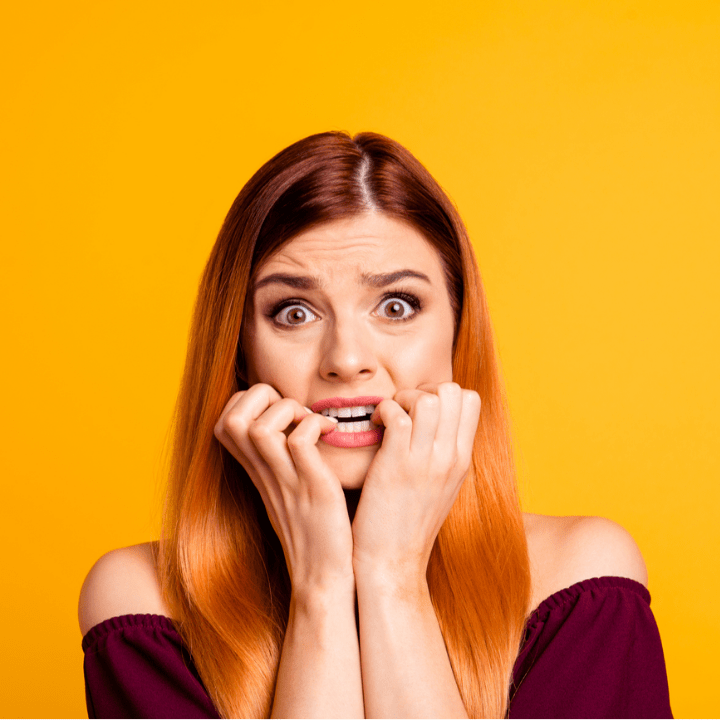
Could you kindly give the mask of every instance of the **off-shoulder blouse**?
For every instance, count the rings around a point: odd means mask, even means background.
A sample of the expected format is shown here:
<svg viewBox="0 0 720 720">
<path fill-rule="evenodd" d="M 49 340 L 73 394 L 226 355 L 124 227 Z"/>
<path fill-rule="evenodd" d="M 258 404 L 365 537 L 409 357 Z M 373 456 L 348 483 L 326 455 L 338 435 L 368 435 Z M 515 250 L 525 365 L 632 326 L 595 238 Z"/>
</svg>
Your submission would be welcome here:
<svg viewBox="0 0 720 720">
<path fill-rule="evenodd" d="M 600 577 L 579 582 L 548 597 L 529 616 L 521 649 L 514 667 L 508 715 L 512 718 L 672 718 L 664 656 L 658 628 L 650 606 L 650 593 L 642 584 L 624 577 Z M 82 641 L 88 715 L 92 718 L 215 718 L 219 716 L 200 679 L 189 654 L 171 620 L 165 616 L 136 614 L 110 618 L 90 629 Z"/>
</svg>

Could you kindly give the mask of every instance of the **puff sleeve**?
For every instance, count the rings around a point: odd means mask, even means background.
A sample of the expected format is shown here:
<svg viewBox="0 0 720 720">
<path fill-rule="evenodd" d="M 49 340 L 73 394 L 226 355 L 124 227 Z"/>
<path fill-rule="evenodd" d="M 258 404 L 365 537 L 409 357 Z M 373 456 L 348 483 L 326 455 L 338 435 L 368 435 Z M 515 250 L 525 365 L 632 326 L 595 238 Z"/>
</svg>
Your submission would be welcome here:
<svg viewBox="0 0 720 720">
<path fill-rule="evenodd" d="M 84 665 L 87 709 L 89 718 L 215 718 L 219 717 L 172 622 L 167 617 L 156 615 L 125 615 L 106 620 L 92 628 L 83 639 L 82 646 L 85 654 Z"/>
<path fill-rule="evenodd" d="M 642 584 L 628 578 L 602 577 L 580 582 L 551 596 L 540 605 L 528 620 L 524 643 L 515 665 L 509 711 L 509 718 L 672 718 L 664 657 L 659 631 L 650 606 L 650 594 Z"/>
</svg>

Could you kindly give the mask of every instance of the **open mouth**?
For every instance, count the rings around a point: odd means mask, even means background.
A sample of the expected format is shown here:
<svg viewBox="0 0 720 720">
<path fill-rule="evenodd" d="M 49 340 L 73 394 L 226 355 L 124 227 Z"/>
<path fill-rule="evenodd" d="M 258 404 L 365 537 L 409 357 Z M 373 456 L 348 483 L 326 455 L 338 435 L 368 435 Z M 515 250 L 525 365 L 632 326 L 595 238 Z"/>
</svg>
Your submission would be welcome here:
<svg viewBox="0 0 720 720">
<path fill-rule="evenodd" d="M 326 443 L 338 447 L 353 448 L 375 445 L 381 441 L 385 428 L 371 422 L 370 418 L 376 407 L 383 399 L 382 397 L 368 396 L 354 398 L 328 398 L 314 403 L 311 408 L 314 412 L 336 418 L 339 422 L 334 430 L 321 436 L 321 440 Z"/>
<path fill-rule="evenodd" d="M 323 415 L 337 418 L 338 422 L 336 432 L 366 432 L 379 427 L 371 422 L 370 418 L 377 405 L 363 405 L 337 408 L 333 407 L 324 409 L 320 412 Z"/>
</svg>

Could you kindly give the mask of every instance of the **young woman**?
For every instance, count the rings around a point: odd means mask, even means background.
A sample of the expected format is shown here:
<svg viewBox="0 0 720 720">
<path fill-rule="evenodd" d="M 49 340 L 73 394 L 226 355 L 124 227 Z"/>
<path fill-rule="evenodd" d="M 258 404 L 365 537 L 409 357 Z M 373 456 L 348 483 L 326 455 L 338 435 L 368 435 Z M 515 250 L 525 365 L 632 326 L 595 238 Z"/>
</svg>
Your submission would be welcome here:
<svg viewBox="0 0 720 720">
<path fill-rule="evenodd" d="M 671 716 L 660 636 L 649 606 L 645 564 L 631 536 L 614 522 L 597 517 L 550 517 L 520 512 L 504 398 L 484 293 L 466 230 L 451 202 L 421 164 L 398 143 L 377 134 L 324 133 L 306 138 L 274 156 L 245 186 L 228 213 L 201 280 L 177 411 L 164 533 L 161 541 L 108 552 L 91 569 L 79 598 L 88 706 L 90 716 L 224 717 L 654 717 Z"/>
</svg>

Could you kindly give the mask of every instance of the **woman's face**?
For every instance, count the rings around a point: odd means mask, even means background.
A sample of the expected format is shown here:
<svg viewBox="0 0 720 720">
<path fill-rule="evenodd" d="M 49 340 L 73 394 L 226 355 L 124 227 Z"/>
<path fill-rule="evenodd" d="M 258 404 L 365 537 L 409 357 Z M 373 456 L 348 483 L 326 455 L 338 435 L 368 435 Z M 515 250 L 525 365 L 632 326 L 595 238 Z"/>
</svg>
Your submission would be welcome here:
<svg viewBox="0 0 720 720">
<path fill-rule="evenodd" d="M 341 423 L 347 428 L 340 406 L 351 407 L 354 417 L 403 389 L 413 389 L 425 383 L 452 381 L 452 349 L 454 333 L 454 315 L 440 258 L 436 250 L 411 226 L 379 213 L 369 213 L 320 225 L 291 239 L 259 269 L 248 297 L 250 305 L 243 340 L 248 384 L 267 383 L 283 395 L 317 411 L 324 407 L 332 414 L 338 409 Z M 361 488 L 369 466 L 381 443 L 370 425 L 354 424 L 352 432 L 341 432 L 341 427 L 319 440 L 318 447 L 325 462 L 333 469 L 345 490 Z"/>
</svg>

